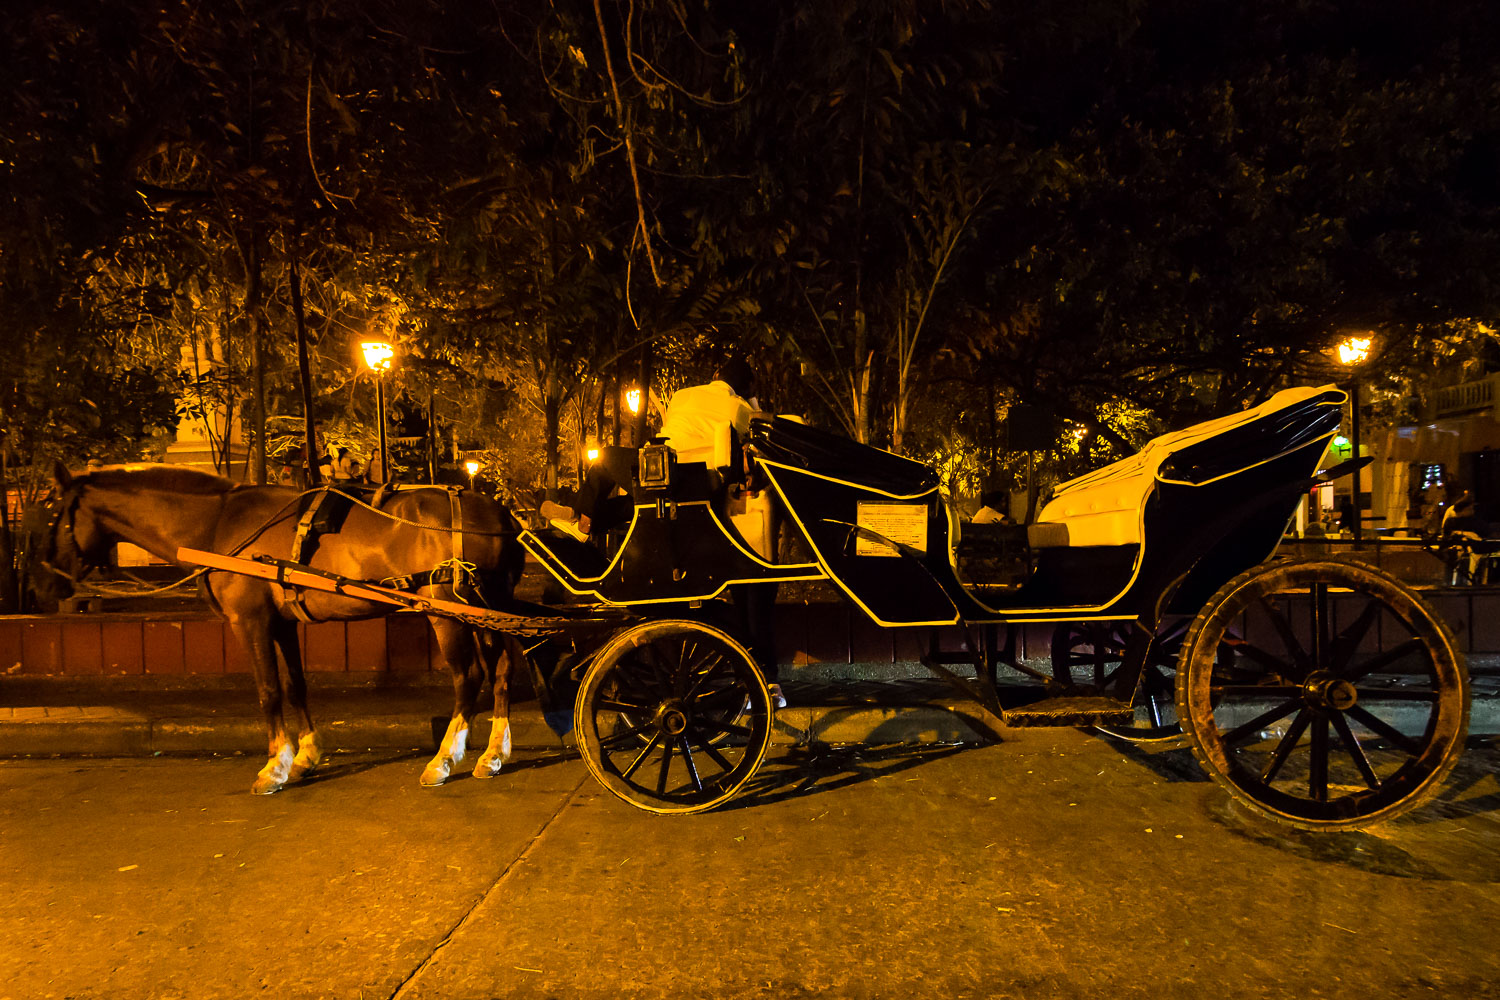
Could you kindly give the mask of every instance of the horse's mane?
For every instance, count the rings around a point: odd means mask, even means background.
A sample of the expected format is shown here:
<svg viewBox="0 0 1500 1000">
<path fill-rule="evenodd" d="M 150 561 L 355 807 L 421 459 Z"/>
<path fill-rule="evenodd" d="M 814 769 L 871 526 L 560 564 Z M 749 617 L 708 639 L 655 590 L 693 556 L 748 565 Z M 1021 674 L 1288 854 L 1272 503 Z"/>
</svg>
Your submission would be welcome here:
<svg viewBox="0 0 1500 1000">
<path fill-rule="evenodd" d="M 237 484 L 222 476 L 186 467 L 166 465 L 146 465 L 99 469 L 75 477 L 74 483 L 83 486 L 93 485 L 102 488 L 131 489 L 149 489 L 167 492 L 207 495 L 222 494 L 235 488 Z"/>
</svg>

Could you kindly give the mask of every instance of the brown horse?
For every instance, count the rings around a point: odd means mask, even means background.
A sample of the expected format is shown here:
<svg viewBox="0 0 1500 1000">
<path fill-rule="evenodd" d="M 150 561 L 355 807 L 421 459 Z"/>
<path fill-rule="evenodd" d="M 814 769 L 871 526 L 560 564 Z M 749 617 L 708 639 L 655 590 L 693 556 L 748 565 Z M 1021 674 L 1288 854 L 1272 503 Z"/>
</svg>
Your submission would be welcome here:
<svg viewBox="0 0 1500 1000">
<path fill-rule="evenodd" d="M 175 564 L 180 546 L 251 558 L 261 554 L 288 558 L 299 518 L 299 494 L 290 488 L 239 485 L 216 475 L 166 465 L 109 468 L 75 476 L 59 465 L 48 503 L 50 521 L 33 549 L 39 557 L 33 582 L 44 596 L 65 596 L 71 582 L 105 561 L 109 546 L 123 539 Z M 204 592 L 248 652 L 268 733 L 270 757 L 251 787 L 255 794 L 269 794 L 304 776 L 322 760 L 317 734 L 309 712 L 293 604 L 279 584 L 229 572 L 209 571 L 200 580 Z M 451 498 L 444 488 L 397 490 L 384 498 L 378 511 L 356 503 L 337 532 L 322 535 L 307 565 L 355 580 L 383 580 L 427 572 L 453 558 Z M 481 779 L 495 776 L 511 754 L 508 681 L 526 654 L 513 636 L 472 629 L 452 619 L 429 616 L 440 650 L 451 671 L 455 690 L 454 713 L 437 754 L 420 775 L 423 786 L 440 785 L 462 759 L 479 692 L 487 675 L 493 679 L 494 709 L 491 738 L 472 773 Z M 486 597 L 508 599 L 523 569 L 518 521 L 503 507 L 472 492 L 461 493 L 462 556 L 486 581 Z M 384 616 L 397 609 L 327 592 L 307 591 L 300 598 L 311 621 L 353 620 Z M 441 582 L 419 592 L 454 600 L 453 585 Z M 284 681 L 278 669 L 276 649 L 287 667 Z"/>
</svg>

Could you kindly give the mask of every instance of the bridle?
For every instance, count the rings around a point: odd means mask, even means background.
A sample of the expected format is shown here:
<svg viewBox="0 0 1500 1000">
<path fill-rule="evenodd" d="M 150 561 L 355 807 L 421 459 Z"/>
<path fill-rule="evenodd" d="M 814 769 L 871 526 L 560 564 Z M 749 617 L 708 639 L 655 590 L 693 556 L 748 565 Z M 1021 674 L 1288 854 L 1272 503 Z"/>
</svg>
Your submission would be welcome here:
<svg viewBox="0 0 1500 1000">
<path fill-rule="evenodd" d="M 81 492 L 72 488 L 64 489 L 59 496 L 55 488 L 48 493 L 40 505 L 49 518 L 42 532 L 38 566 L 66 580 L 76 588 L 80 578 L 98 567 L 91 562 L 77 543 L 73 527 Z M 79 578 L 57 567 L 53 561 L 61 549 L 60 534 L 67 532 L 68 539 L 76 555 L 76 563 L 84 568 Z"/>
</svg>

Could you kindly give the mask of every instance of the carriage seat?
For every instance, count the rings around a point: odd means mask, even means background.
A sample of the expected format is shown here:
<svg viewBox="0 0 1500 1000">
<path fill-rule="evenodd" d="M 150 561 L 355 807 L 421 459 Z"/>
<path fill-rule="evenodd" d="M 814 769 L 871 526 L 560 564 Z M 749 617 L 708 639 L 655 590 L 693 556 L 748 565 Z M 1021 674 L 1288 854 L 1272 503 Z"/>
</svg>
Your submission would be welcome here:
<svg viewBox="0 0 1500 1000">
<path fill-rule="evenodd" d="M 1162 467 L 1176 455 L 1224 433 L 1247 426 L 1264 417 L 1299 406 L 1326 391 L 1331 387 L 1285 389 L 1258 406 L 1152 439 L 1134 455 L 1060 485 L 1053 499 L 1042 508 L 1035 527 L 1052 526 L 1053 533 L 1032 541 L 1033 548 L 1130 545 L 1142 542 L 1143 509 L 1158 479 L 1178 481 L 1179 473 Z M 1251 464 L 1257 459 L 1245 449 L 1225 447 L 1237 464 Z"/>
</svg>

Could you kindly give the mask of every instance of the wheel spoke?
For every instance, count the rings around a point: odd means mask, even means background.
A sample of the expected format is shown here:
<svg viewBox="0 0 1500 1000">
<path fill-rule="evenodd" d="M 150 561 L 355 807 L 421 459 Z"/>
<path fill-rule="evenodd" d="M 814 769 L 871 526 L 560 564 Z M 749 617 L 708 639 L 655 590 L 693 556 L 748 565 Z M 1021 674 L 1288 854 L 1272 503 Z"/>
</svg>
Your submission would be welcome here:
<svg viewBox="0 0 1500 1000">
<path fill-rule="evenodd" d="M 704 718 L 698 723 L 706 730 L 713 732 L 718 732 L 747 737 L 751 736 L 751 729 L 728 721 Z"/>
<path fill-rule="evenodd" d="M 1380 613 L 1381 605 L 1372 601 L 1368 602 L 1352 624 L 1339 634 L 1330 658 L 1329 667 L 1336 675 L 1343 673 Z"/>
<path fill-rule="evenodd" d="M 1209 688 L 1211 696 L 1229 696 L 1242 697 L 1275 696 L 1286 698 L 1294 698 L 1300 696 L 1302 688 L 1295 685 L 1250 685 L 1213 685 Z"/>
<path fill-rule="evenodd" d="M 693 759 L 690 746 L 685 734 L 678 737 L 679 750 L 686 764 L 689 775 L 696 791 L 702 794 L 704 787 Z"/>
<path fill-rule="evenodd" d="M 1307 727 L 1311 712 L 1304 708 L 1296 717 L 1273 751 L 1271 758 L 1262 773 L 1262 781 L 1268 784 L 1273 781 L 1276 775 L 1289 757 Z"/>
<path fill-rule="evenodd" d="M 1361 744 L 1341 712 L 1335 712 L 1332 717 L 1332 721 L 1342 742 L 1349 753 L 1368 788 L 1375 790 L 1380 789 L 1380 783 Z"/>
<path fill-rule="evenodd" d="M 1379 736 L 1394 744 L 1413 756 L 1420 756 L 1423 748 L 1420 743 L 1403 734 L 1388 723 L 1376 716 L 1360 705 L 1355 705 L 1348 710 L 1348 714 Z"/>
<path fill-rule="evenodd" d="M 659 796 L 665 795 L 670 765 L 674 749 L 673 744 L 669 741 L 664 744 L 664 752 L 659 770 L 656 790 Z"/>
<path fill-rule="evenodd" d="M 609 736 L 601 739 L 601 746 L 609 749 L 613 749 L 641 734 L 651 726 L 649 722 L 631 726 L 624 730 L 614 732 Z"/>
<path fill-rule="evenodd" d="M 1426 645 L 1419 639 L 1412 638 L 1386 651 L 1355 667 L 1348 665 L 1339 675 L 1344 679 L 1352 681 L 1358 680 L 1410 654 L 1424 650 Z"/>
<path fill-rule="evenodd" d="M 1251 644 L 1242 638 L 1227 639 L 1223 641 L 1232 648 L 1237 656 L 1243 656 L 1257 663 L 1278 676 L 1298 677 L 1304 675 L 1300 666 L 1282 659 L 1259 647 Z"/>
<path fill-rule="evenodd" d="M 1362 701 L 1383 701 L 1436 703 L 1439 699 L 1439 692 L 1432 690 L 1406 689 L 1400 688 L 1362 688 L 1359 696 Z"/>
<path fill-rule="evenodd" d="M 725 773 L 731 772 L 734 768 L 733 764 L 729 761 L 709 742 L 703 739 L 700 749 Z M 703 735 L 694 723 L 690 728 L 701 737 Z"/>
<path fill-rule="evenodd" d="M 1281 612 L 1273 608 L 1263 596 L 1257 595 L 1255 599 L 1257 603 L 1268 617 L 1282 640 L 1286 651 L 1292 658 L 1301 677 L 1305 677 L 1312 669 L 1309 657 L 1293 633 L 1290 623 Z M 1249 647 L 1250 655 L 1255 658 L 1255 647 Z"/>
<path fill-rule="evenodd" d="M 636 704 L 615 700 L 601 700 L 596 703 L 596 710 L 611 711 L 626 714 L 633 714 L 637 715 L 648 714 L 653 710 L 651 706 Z"/>
<path fill-rule="evenodd" d="M 621 776 L 627 781 L 654 748 L 658 745 L 662 736 L 662 731 L 658 729 L 647 744 L 637 755 Z"/>
<path fill-rule="evenodd" d="M 1311 619 L 1309 623 L 1309 631 L 1311 639 L 1310 661 L 1314 669 L 1324 667 L 1331 651 L 1329 632 L 1330 628 L 1327 585 L 1316 581 L 1309 586 L 1309 602 Z"/>
<path fill-rule="evenodd" d="M 1314 801 L 1326 803 L 1328 796 L 1328 757 L 1329 753 L 1328 738 L 1328 719 L 1321 714 L 1317 714 L 1312 723 L 1312 733 L 1309 766 L 1309 792 Z"/>
<path fill-rule="evenodd" d="M 1300 698 L 1293 698 L 1286 701 L 1268 711 L 1225 733 L 1220 737 L 1225 746 L 1245 740 L 1270 723 L 1279 720 L 1298 708 L 1301 704 Z"/>
</svg>

